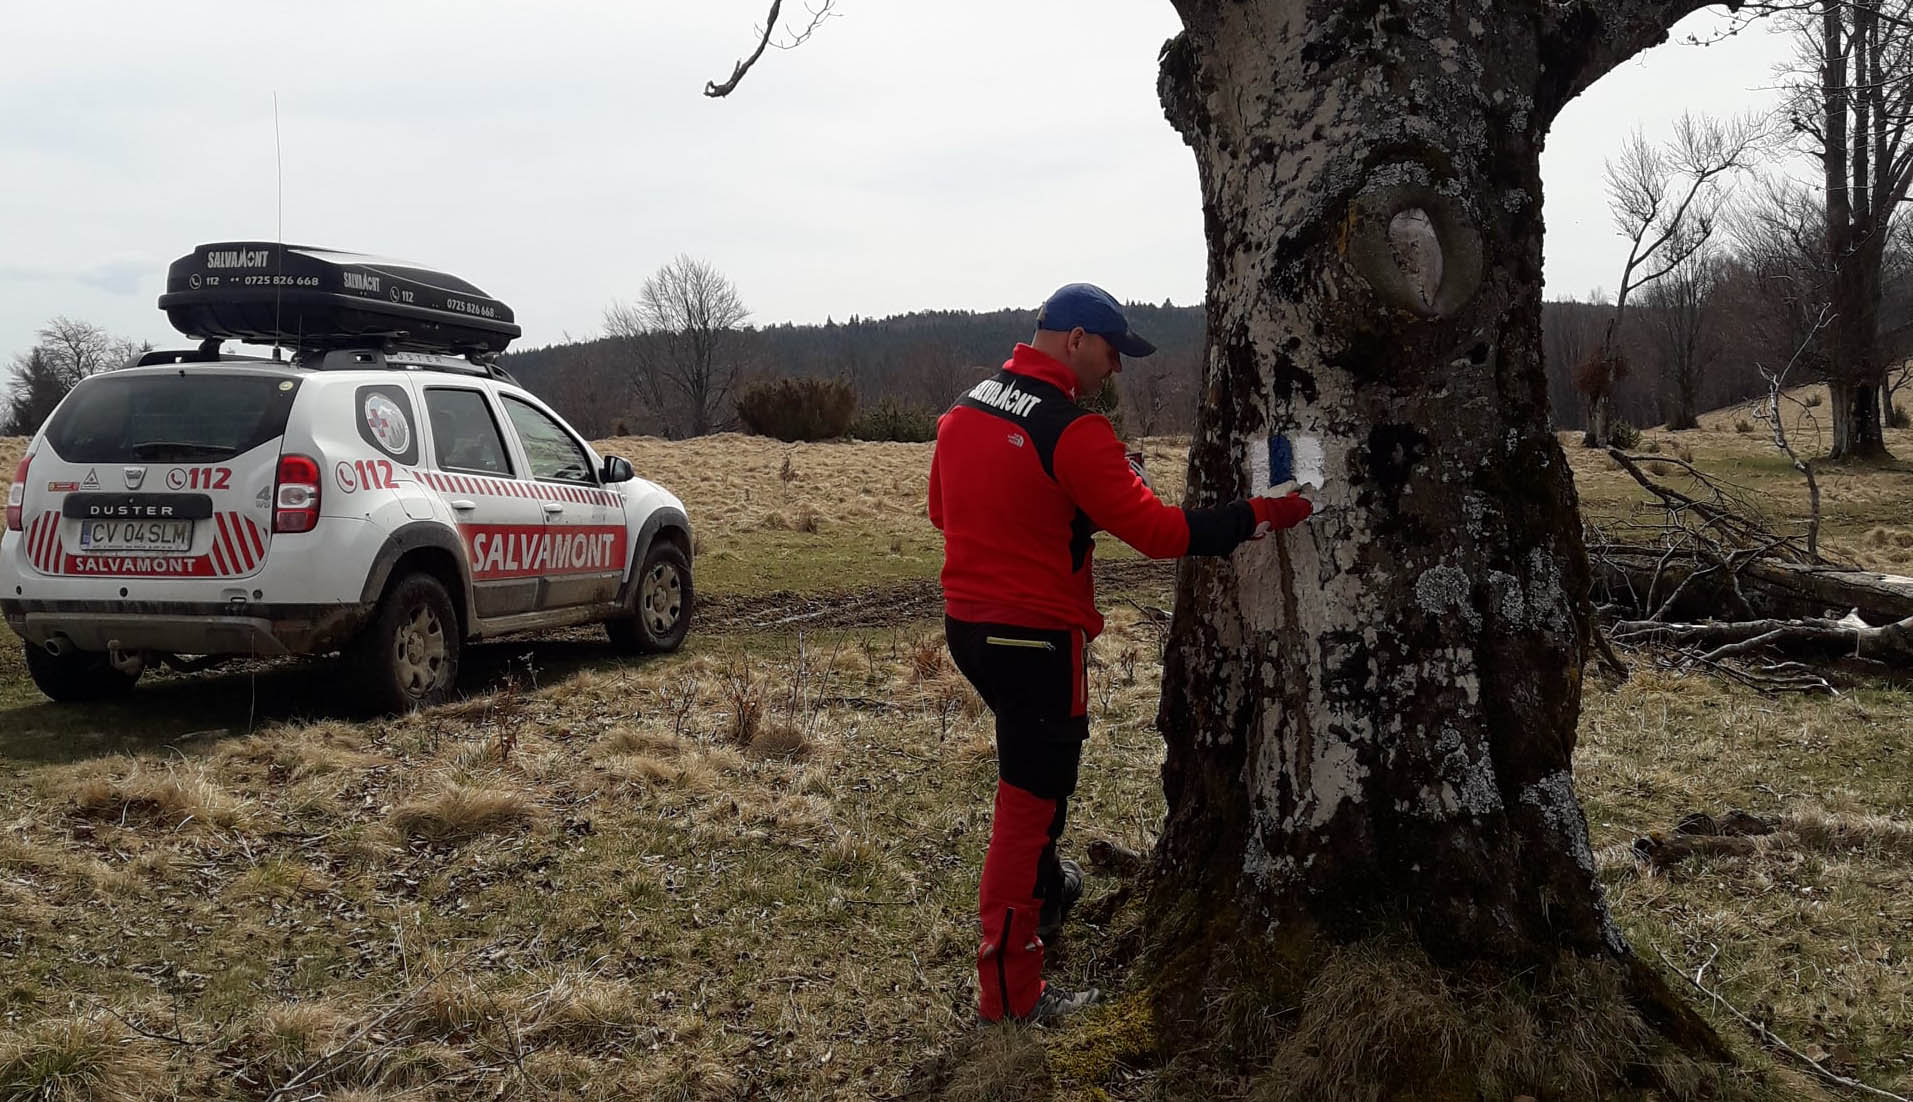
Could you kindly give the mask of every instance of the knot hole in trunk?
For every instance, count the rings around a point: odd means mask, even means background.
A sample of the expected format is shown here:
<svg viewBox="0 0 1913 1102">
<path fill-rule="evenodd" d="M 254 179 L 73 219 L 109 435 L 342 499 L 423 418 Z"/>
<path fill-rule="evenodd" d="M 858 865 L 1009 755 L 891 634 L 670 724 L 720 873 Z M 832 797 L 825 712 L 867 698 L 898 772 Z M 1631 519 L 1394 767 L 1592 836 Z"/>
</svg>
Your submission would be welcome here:
<svg viewBox="0 0 1913 1102">
<path fill-rule="evenodd" d="M 1450 317 L 1474 295 L 1481 278 L 1481 237 L 1458 202 L 1424 185 L 1411 184 L 1375 188 L 1359 194 L 1350 206 L 1347 257 L 1352 266 L 1383 302 L 1423 318 Z"/>
</svg>

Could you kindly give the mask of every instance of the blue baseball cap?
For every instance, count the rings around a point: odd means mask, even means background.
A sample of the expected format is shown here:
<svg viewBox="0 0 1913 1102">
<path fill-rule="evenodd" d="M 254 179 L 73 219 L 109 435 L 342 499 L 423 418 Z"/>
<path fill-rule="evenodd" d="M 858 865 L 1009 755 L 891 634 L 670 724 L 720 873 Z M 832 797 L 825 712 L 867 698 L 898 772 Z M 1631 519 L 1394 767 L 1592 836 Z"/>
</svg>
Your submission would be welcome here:
<svg viewBox="0 0 1913 1102">
<path fill-rule="evenodd" d="M 1157 350 L 1153 344 L 1131 330 L 1117 300 L 1102 288 L 1086 283 L 1073 283 L 1061 287 L 1048 298 L 1039 311 L 1037 327 L 1042 330 L 1066 332 L 1079 327 L 1090 333 L 1103 337 L 1123 356 L 1137 358 L 1149 356 Z"/>
</svg>

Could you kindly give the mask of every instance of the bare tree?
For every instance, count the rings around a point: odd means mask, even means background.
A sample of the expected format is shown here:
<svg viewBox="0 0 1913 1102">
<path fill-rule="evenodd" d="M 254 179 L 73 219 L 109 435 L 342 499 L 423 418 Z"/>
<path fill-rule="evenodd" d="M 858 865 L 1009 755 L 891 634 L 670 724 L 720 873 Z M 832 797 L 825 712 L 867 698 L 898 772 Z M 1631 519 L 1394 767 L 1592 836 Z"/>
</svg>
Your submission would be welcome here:
<svg viewBox="0 0 1913 1102">
<path fill-rule="evenodd" d="M 1789 118 L 1804 148 L 1821 162 L 1824 191 L 1824 258 L 1832 319 L 1825 336 L 1824 370 L 1831 394 L 1833 437 L 1830 459 L 1873 459 L 1887 456 L 1882 429 L 1881 388 L 1889 365 L 1881 347 L 1882 272 L 1897 216 L 1913 182 L 1913 145 L 1907 127 L 1913 120 L 1913 0 L 1855 0 L 1788 7 L 1798 44 L 1796 61 L 1790 70 Z"/>
<path fill-rule="evenodd" d="M 1717 305 L 1716 295 L 1725 271 L 1725 256 L 1717 243 L 1709 239 L 1692 248 L 1677 240 L 1675 249 L 1683 258 L 1642 293 L 1641 300 L 1647 316 L 1647 328 L 1662 369 L 1663 420 L 1671 431 L 1698 428 L 1699 393 L 1704 374 L 1719 353 L 1721 333 L 1713 323 Z"/>
<path fill-rule="evenodd" d="M 635 389 L 672 436 L 707 434 L 719 423 L 742 366 L 742 327 L 749 314 L 732 283 L 711 264 L 682 254 L 646 280 L 635 303 L 613 305 L 606 312 L 606 332 L 622 344 L 630 358 L 630 373 Z"/>
<path fill-rule="evenodd" d="M 1747 166 L 1763 133 L 1761 123 L 1752 117 L 1726 122 L 1683 114 L 1667 147 L 1650 145 L 1638 129 L 1631 134 L 1618 159 L 1607 163 L 1607 183 L 1614 226 L 1630 245 L 1610 320 L 1595 358 L 1581 375 L 1581 384 L 1592 404 L 1583 446 L 1606 447 L 1609 443 L 1613 385 L 1622 371 L 1622 336 L 1630 295 L 1673 271 L 1711 238 L 1727 195 L 1720 184 L 1727 173 Z"/>
<path fill-rule="evenodd" d="M 38 344 L 26 354 L 15 357 L 13 378 L 9 386 L 9 411 L 5 421 L 7 433 L 28 434 L 35 432 L 69 391 L 85 377 L 131 364 L 148 346 L 115 337 L 93 323 L 57 316 L 37 331 Z"/>
<path fill-rule="evenodd" d="M 1184 30 L 1163 49 L 1159 87 L 1166 114 L 1194 153 L 1208 230 L 1207 347 L 1185 502 L 1208 506 L 1254 492 L 1251 456 L 1277 432 L 1319 437 L 1330 473 L 1311 523 L 1221 557 L 1182 563 L 1159 712 L 1168 813 L 1145 886 L 1140 992 L 1153 1050 L 1271 1072 L 1252 1092 L 1274 1098 L 1617 1097 L 1647 1089 L 1692 1098 L 1730 1056 L 1710 1028 L 1631 951 L 1606 907 L 1572 775 L 1584 662 L 1593 636 L 1589 570 L 1569 467 L 1551 430 L 1541 354 L 1541 146 L 1559 110 L 1595 79 L 1664 37 L 1701 0 L 1301 3 L 1290 0 L 1174 0 Z M 1440 1052 L 1377 1051 L 1387 1030 L 1351 1031 L 1397 987 L 1416 988 L 1415 1011 L 1393 1002 L 1394 1020 L 1463 1022 L 1440 1036 Z M 1513 1047 L 1480 1021 L 1500 997 L 1556 1009 L 1534 1015 L 1532 1041 Z M 1615 1024 L 1577 1059 L 1564 1056 L 1591 1019 Z M 1398 258 L 1416 235 L 1412 273 Z"/>
<path fill-rule="evenodd" d="M 1744 342 L 1754 358 L 1769 362 L 1798 362 L 1798 377 L 1826 377 L 1825 318 L 1831 314 L 1831 278 L 1826 258 L 1824 213 L 1818 193 L 1781 176 L 1761 180 L 1737 207 L 1733 221 L 1733 235 L 1737 254 L 1756 293 L 1750 307 L 1740 313 Z"/>
</svg>

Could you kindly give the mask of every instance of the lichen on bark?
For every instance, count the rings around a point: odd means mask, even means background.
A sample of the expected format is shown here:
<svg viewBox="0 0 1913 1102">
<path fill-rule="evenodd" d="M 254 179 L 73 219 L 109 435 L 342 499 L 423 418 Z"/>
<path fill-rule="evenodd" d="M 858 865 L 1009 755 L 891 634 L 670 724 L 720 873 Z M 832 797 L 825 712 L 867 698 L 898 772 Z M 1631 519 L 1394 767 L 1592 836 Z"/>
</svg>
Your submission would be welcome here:
<svg viewBox="0 0 1913 1102">
<path fill-rule="evenodd" d="M 1181 0 L 1185 31 L 1165 48 L 1160 86 L 1165 111 L 1196 155 L 1210 243 L 1205 397 L 1192 450 L 1188 494 L 1198 505 L 1256 492 L 1249 455 L 1272 432 L 1320 437 L 1330 473 L 1308 524 L 1220 559 L 1183 565 L 1161 709 L 1169 815 L 1158 851 L 1152 899 L 1201 898 L 1213 913 L 1239 916 L 1233 936 L 1287 943 L 1295 929 L 1351 940 L 1401 928 L 1437 962 L 1518 967 L 1565 953 L 1627 958 L 1596 881 L 1571 771 L 1582 662 L 1589 638 L 1588 575 L 1570 472 L 1550 429 L 1540 354 L 1540 148 L 1555 110 L 1602 71 L 1656 40 L 1692 3 Z"/>
</svg>

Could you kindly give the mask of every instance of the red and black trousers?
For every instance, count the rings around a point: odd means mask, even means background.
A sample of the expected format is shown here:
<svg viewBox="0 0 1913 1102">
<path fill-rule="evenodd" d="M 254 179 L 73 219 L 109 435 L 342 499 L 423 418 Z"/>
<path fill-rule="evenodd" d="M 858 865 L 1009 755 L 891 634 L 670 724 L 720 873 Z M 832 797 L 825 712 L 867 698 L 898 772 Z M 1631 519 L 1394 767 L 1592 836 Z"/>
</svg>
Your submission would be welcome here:
<svg viewBox="0 0 1913 1102">
<path fill-rule="evenodd" d="M 1062 873 L 1056 847 L 1065 825 L 1067 800 L 1075 790 L 1082 747 L 1088 734 L 1083 632 L 964 621 L 946 617 L 946 638 L 954 661 L 995 715 L 998 770 L 992 829 L 978 890 L 982 938 L 978 954 L 981 1016 L 987 1020 L 1028 1016 L 1043 991 L 1043 944 L 1036 933 L 1043 901 L 1061 897 Z"/>
</svg>

